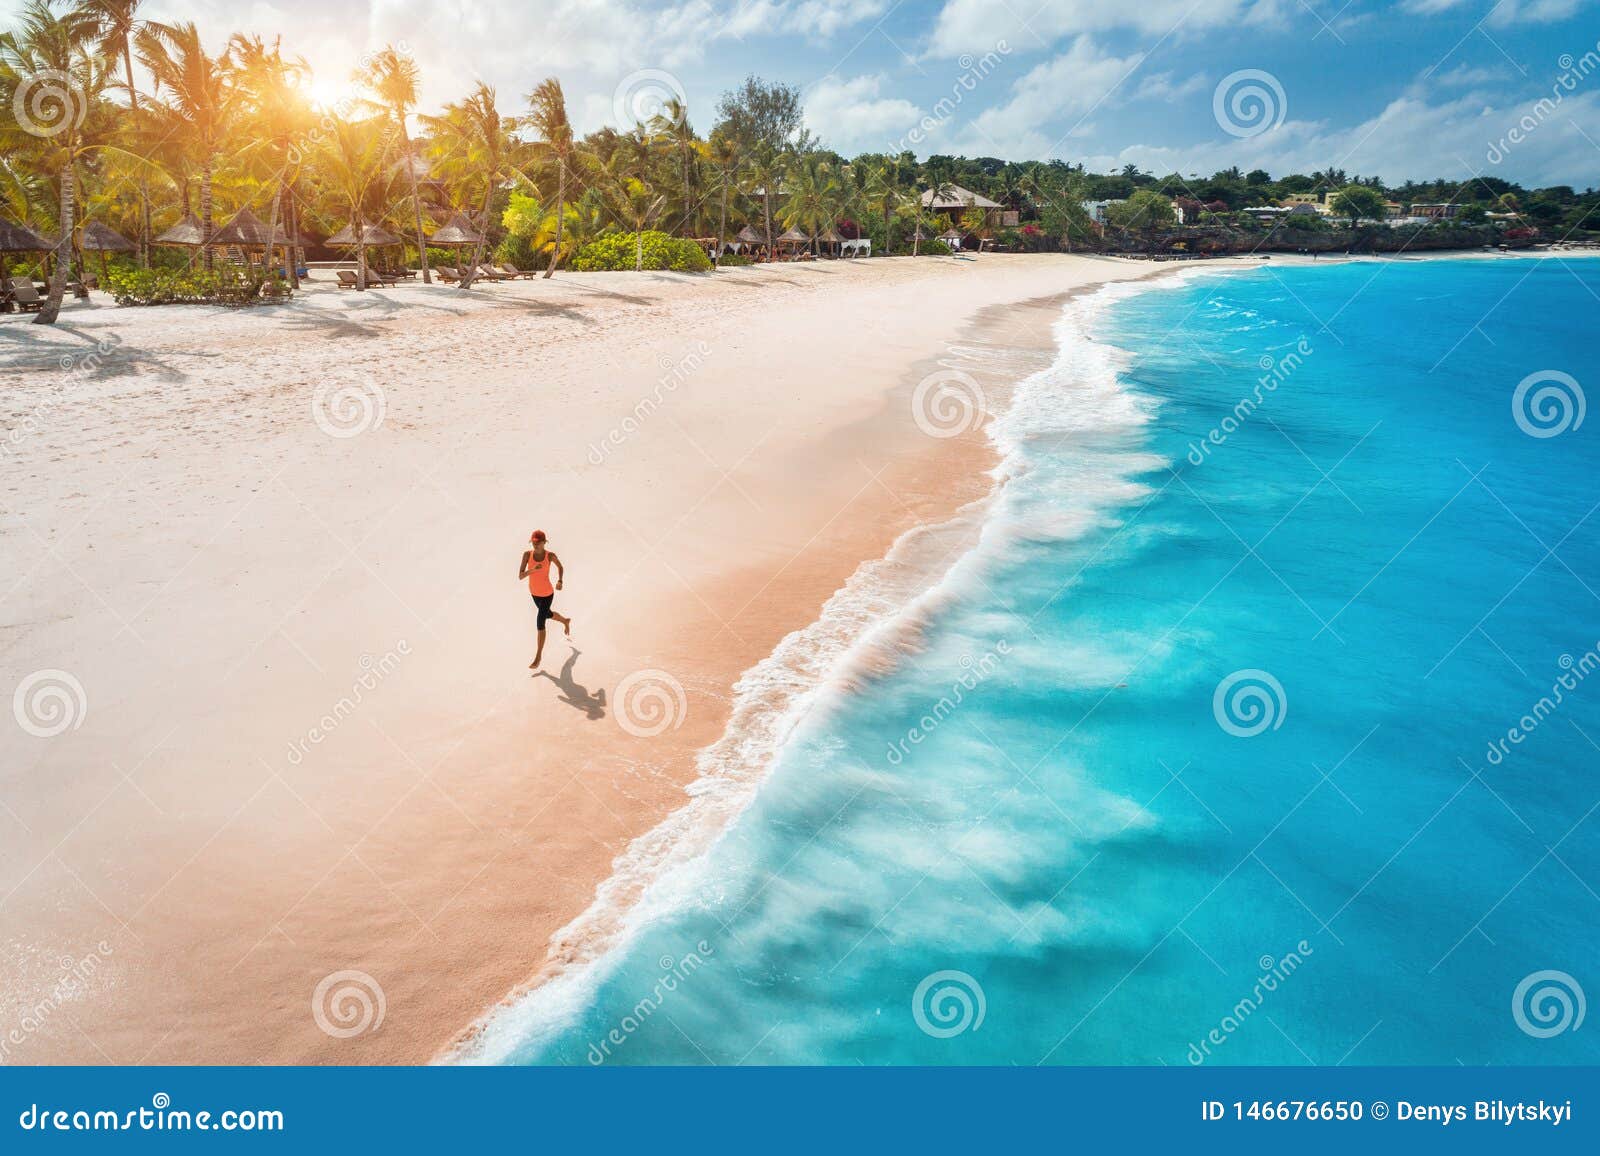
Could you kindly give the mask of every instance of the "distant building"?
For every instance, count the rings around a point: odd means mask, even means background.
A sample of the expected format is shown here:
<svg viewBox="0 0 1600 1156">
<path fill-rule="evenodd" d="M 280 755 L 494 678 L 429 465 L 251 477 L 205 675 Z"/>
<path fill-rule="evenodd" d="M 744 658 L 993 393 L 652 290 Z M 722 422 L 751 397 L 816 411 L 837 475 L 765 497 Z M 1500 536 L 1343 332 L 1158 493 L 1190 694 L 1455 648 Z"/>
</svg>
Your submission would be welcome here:
<svg viewBox="0 0 1600 1156">
<path fill-rule="evenodd" d="M 1001 224 L 1003 208 L 998 202 L 954 184 L 947 184 L 938 198 L 932 188 L 921 193 L 921 205 L 933 213 L 945 215 L 952 225 L 957 225 L 966 213 L 973 210 L 983 213 L 985 228 L 997 227 Z"/>
<path fill-rule="evenodd" d="M 1105 220 L 1105 211 L 1110 206 L 1126 202 L 1124 198 L 1082 202 L 1083 208 L 1093 222 L 1097 224 L 1103 224 Z"/>
<path fill-rule="evenodd" d="M 1413 203 L 1411 207 L 1411 215 L 1431 219 L 1447 219 L 1455 217 L 1460 207 L 1453 203 L 1435 203 L 1431 204 Z"/>
<path fill-rule="evenodd" d="M 1281 203 L 1283 207 L 1292 210 L 1303 208 L 1320 215 L 1327 215 L 1331 211 L 1326 202 L 1327 194 L 1307 193 L 1294 193 L 1287 196 Z"/>
</svg>

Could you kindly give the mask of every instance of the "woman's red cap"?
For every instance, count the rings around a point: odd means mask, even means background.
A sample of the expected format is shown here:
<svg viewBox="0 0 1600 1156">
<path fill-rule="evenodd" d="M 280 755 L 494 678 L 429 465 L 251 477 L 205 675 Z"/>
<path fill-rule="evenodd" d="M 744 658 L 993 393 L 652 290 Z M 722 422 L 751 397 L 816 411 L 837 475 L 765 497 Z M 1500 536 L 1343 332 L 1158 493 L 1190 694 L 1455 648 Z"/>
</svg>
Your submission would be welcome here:
<svg viewBox="0 0 1600 1156">
<path fill-rule="evenodd" d="M 542 542 L 547 540 L 545 532 L 541 530 L 534 530 L 530 537 L 530 542 Z"/>
</svg>

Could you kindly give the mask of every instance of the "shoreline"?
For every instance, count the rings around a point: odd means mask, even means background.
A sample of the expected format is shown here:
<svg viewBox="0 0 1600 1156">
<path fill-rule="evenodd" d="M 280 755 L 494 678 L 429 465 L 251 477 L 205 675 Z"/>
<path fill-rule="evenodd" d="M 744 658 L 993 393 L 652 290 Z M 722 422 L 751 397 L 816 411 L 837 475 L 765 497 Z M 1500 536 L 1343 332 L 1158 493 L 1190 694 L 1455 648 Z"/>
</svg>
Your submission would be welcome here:
<svg viewBox="0 0 1600 1156">
<path fill-rule="evenodd" d="M 45 379 L 17 401 L 66 394 L 20 449 L 2 533 L 23 561 L 3 629 L 11 681 L 39 668 L 74 672 L 91 704 L 77 728 L 50 740 L 10 736 L 6 823 L 22 832 L 0 868 L 0 909 L 31 933 L 9 949 L 10 1007 L 30 1008 L 51 988 L 52 962 L 105 942 L 109 961 L 65 1013 L 29 1037 L 14 1062 L 420 1062 L 538 976 L 557 932 L 588 908 L 626 847 L 680 806 L 700 753 L 723 735 L 733 684 L 910 528 L 940 521 L 983 489 L 993 451 L 974 437 L 929 438 L 902 407 L 968 317 L 1082 287 L 1173 272 L 1104 258 L 985 256 L 978 261 L 730 270 L 713 280 L 619 273 L 470 295 L 331 296 L 254 315 L 158 309 L 65 313 L 58 334 L 25 333 L 22 362 L 38 369 L 116 335 L 112 349 L 71 390 Z M 526 685 L 527 607 L 509 580 L 530 517 L 546 528 L 574 574 L 558 606 L 577 618 L 578 660 L 552 636 L 545 677 Z M 669 671 L 684 704 L 659 734 L 623 732 L 613 692 L 648 671 Z M 355 437 L 328 436 L 308 418 L 308 394 L 325 385 L 381 391 L 381 422 Z M 348 1036 L 311 1005 L 324 980 L 349 972 L 373 981 L 386 1018 Z M 688 351 L 713 350 L 602 466 L 583 456 Z M 119 584 L 95 583 L 110 563 Z"/>
</svg>

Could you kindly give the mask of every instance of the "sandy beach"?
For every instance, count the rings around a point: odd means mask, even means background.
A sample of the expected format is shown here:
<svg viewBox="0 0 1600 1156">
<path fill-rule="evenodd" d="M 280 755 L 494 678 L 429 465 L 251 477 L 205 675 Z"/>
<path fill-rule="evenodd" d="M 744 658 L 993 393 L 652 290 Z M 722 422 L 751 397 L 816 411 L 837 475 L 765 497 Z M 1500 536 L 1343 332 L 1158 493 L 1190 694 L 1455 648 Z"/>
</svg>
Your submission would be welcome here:
<svg viewBox="0 0 1600 1156">
<path fill-rule="evenodd" d="M 978 422 L 935 437 L 917 386 L 934 374 L 966 373 L 999 405 L 1023 350 L 1045 348 L 1060 295 L 1102 282 L 1170 272 L 1171 266 L 1088 257 L 984 255 L 974 260 L 894 259 L 753 267 L 713 275 L 591 274 L 460 291 L 411 285 L 359 294 L 315 287 L 290 304 L 252 310 L 68 308 L 55 330 L 0 318 L 0 360 L 6 368 L 0 644 L 13 715 L 0 742 L 0 1031 L 8 1063 L 416 1063 L 434 1058 L 495 1003 L 550 970 L 552 934 L 583 912 L 619 854 L 683 802 L 698 752 L 724 732 L 734 681 L 910 527 L 944 518 L 987 491 L 993 458 Z M 532 673 L 533 610 L 516 565 L 532 528 L 544 528 L 568 570 L 555 607 L 574 618 L 571 646 L 553 628 L 541 673 Z"/>
</svg>

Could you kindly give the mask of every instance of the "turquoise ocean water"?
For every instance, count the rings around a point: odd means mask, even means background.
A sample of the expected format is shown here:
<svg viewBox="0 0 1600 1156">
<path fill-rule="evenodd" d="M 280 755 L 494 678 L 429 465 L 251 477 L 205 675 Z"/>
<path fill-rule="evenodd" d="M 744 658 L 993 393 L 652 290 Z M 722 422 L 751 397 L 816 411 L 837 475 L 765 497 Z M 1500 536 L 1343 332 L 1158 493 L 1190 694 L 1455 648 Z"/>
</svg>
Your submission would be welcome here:
<svg viewBox="0 0 1600 1156">
<path fill-rule="evenodd" d="M 1507 260 L 1370 263 L 1189 274 L 1076 299 L 1062 313 L 1057 363 L 1024 382 L 994 429 L 1008 476 L 973 547 L 933 591 L 913 591 L 925 628 L 919 652 L 848 694 L 813 694 L 727 756 L 759 762 L 760 744 L 786 740 L 760 785 L 704 781 L 695 806 L 734 817 L 724 836 L 651 861 L 663 873 L 612 951 L 496 1017 L 475 1058 L 526 1063 L 1352 1064 L 1600 1063 L 1600 1024 L 1579 1021 L 1600 984 L 1600 680 L 1600 418 L 1583 421 L 1583 386 L 1595 384 L 1600 261 Z M 878 596 L 862 619 L 881 622 L 888 597 Z"/>
</svg>

